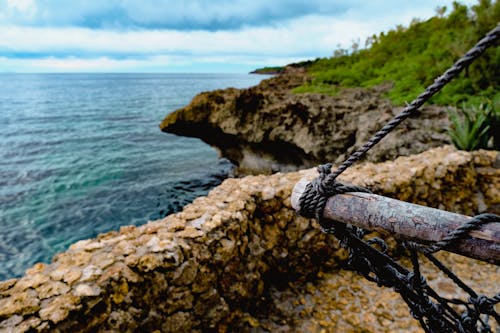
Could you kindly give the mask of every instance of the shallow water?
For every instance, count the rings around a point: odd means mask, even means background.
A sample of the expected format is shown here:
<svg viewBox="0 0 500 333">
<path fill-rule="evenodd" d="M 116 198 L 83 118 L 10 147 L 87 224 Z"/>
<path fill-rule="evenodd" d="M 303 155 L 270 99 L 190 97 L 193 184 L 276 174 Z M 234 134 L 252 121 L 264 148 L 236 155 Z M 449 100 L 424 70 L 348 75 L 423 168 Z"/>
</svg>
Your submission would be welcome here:
<svg viewBox="0 0 500 333">
<path fill-rule="evenodd" d="M 52 256 L 77 240 L 93 237 L 99 233 L 117 229 L 123 225 L 136 225 L 160 218 L 175 211 L 220 183 L 228 174 L 232 167 L 228 161 L 218 159 L 215 150 L 197 139 L 180 137 L 160 132 L 158 125 L 166 114 L 187 104 L 193 96 L 199 92 L 232 86 L 240 88 L 257 84 L 264 76 L 240 74 L 0 74 L 0 280 L 22 275 L 26 269 L 36 262 L 49 262 Z"/>
</svg>

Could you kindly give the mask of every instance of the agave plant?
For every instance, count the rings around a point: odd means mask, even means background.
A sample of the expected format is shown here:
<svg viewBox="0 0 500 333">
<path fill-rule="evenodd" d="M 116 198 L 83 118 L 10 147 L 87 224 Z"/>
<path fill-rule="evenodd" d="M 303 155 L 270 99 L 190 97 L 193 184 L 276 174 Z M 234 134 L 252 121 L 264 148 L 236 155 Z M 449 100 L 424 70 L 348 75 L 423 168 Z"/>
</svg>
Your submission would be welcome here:
<svg viewBox="0 0 500 333">
<path fill-rule="evenodd" d="M 448 132 L 454 145 L 459 149 L 469 151 L 475 150 L 483 148 L 487 148 L 488 142 L 492 134 L 490 130 L 493 119 L 492 107 L 488 104 L 481 104 L 478 106 L 472 106 L 468 108 L 464 106 L 459 109 L 460 113 L 454 110 L 448 110 L 448 114 L 452 125 L 448 130 Z"/>
</svg>

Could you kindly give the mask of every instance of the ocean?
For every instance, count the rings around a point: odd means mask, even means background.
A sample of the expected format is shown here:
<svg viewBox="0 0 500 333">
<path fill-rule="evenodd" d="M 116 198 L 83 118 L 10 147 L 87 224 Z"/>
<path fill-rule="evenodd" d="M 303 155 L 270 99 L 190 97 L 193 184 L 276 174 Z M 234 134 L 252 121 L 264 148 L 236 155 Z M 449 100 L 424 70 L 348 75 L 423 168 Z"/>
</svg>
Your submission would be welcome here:
<svg viewBox="0 0 500 333">
<path fill-rule="evenodd" d="M 198 139 L 181 137 L 160 132 L 159 123 L 167 114 L 186 105 L 199 92 L 229 87 L 243 88 L 258 84 L 265 76 L 245 74 L 0 74 L 0 280 L 21 276 L 25 270 L 37 262 L 49 262 L 54 254 L 65 250 L 71 243 L 128 225 L 138 225 L 160 218 L 177 211 L 197 197 L 205 194 L 229 175 L 233 166 L 227 160 L 219 159 L 215 150 Z"/>
</svg>

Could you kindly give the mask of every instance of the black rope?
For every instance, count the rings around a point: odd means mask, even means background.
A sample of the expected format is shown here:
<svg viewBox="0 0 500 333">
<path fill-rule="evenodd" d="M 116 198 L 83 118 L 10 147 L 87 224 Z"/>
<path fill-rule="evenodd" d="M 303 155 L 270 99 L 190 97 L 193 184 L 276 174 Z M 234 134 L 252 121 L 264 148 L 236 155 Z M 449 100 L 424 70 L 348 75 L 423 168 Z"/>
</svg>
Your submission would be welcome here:
<svg viewBox="0 0 500 333">
<path fill-rule="evenodd" d="M 467 237 L 471 231 L 477 230 L 483 225 L 491 223 L 500 222 L 500 218 L 498 215 L 487 213 L 476 216 L 458 228 L 451 232 L 441 240 L 428 247 L 421 247 L 419 250 L 422 252 L 430 253 L 434 253 L 438 251 L 448 249 L 451 247 L 456 245 L 458 241 L 463 239 Z"/>
<path fill-rule="evenodd" d="M 488 322 L 490 316 L 496 320 L 500 333 L 500 316 L 495 310 L 494 306 L 500 302 L 500 293 L 490 298 L 478 294 L 449 269 L 433 256 L 433 253 L 450 248 L 469 236 L 470 232 L 488 223 L 500 223 L 500 216 L 492 214 L 483 214 L 476 216 L 460 227 L 449 233 L 446 237 L 430 246 L 425 247 L 412 242 L 405 242 L 404 246 L 410 253 L 412 270 L 405 268 L 386 254 L 387 246 L 383 240 L 376 237 L 364 239 L 370 233 L 363 229 L 339 222 L 323 219 L 323 211 L 329 197 L 346 192 L 371 192 L 365 188 L 340 183 L 335 180 L 338 176 L 357 161 L 369 150 L 404 120 L 416 112 L 419 107 L 449 82 L 500 38 L 500 25 L 499 24 L 432 84 L 399 114 L 374 135 L 370 140 L 355 152 L 332 173 L 330 163 L 318 167 L 319 176 L 307 185 L 299 201 L 300 215 L 317 218 L 324 232 L 330 233 L 336 236 L 341 246 L 349 250 L 348 265 L 369 280 L 381 286 L 391 287 L 399 293 L 408 306 L 413 317 L 417 319 L 426 332 L 458 332 L 462 333 L 477 332 L 484 333 L 491 332 L 491 327 Z M 426 279 L 421 275 L 418 253 L 422 253 L 425 257 L 457 285 L 469 295 L 468 301 L 443 298 L 427 284 Z"/>
<path fill-rule="evenodd" d="M 372 193 L 367 189 L 362 187 L 351 185 L 346 185 L 335 181 L 333 184 L 327 184 L 326 180 L 331 173 L 332 163 L 328 163 L 318 167 L 317 169 L 319 176 L 308 184 L 305 189 L 304 193 L 299 200 L 301 209 L 300 214 L 305 217 L 313 218 L 314 217 L 320 221 L 322 220 L 323 210 L 329 197 L 338 194 L 350 192 L 363 192 Z"/>
</svg>

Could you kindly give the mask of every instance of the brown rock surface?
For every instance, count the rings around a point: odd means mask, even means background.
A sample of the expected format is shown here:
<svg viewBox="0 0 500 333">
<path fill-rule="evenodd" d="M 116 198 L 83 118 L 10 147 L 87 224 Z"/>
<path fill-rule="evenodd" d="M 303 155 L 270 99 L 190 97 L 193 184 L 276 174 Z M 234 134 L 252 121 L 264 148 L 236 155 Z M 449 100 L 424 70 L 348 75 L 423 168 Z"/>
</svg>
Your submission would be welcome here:
<svg viewBox="0 0 500 333">
<path fill-rule="evenodd" d="M 290 194 L 295 182 L 304 176 L 314 177 L 314 169 L 300 172 L 226 180 L 207 196 L 198 198 L 181 212 L 139 227 L 122 227 L 119 232 L 111 232 L 72 245 L 68 251 L 57 255 L 49 265 L 34 265 L 23 278 L 0 282 L 0 332 L 54 331 L 65 332 L 153 332 L 198 332 L 210 330 L 248 332 L 395 332 L 420 331 L 417 323 L 411 318 L 405 305 L 391 290 L 378 287 L 349 271 L 342 269 L 340 264 L 345 255 L 333 237 L 320 232 L 316 222 L 297 216 L 290 206 Z M 351 168 L 343 175 L 342 180 L 369 187 L 376 193 L 471 215 L 483 207 L 493 207 L 499 203 L 498 187 L 490 187 L 500 180 L 500 169 L 494 167 L 498 152 L 484 151 L 470 153 L 457 151 L 450 146 L 380 164 L 370 163 Z M 443 252 L 441 257 L 474 288 L 491 295 L 497 292 L 498 285 L 490 282 L 500 280 L 500 268 Z M 427 264 L 422 267 L 432 285 L 447 295 L 457 290 Z"/>
<path fill-rule="evenodd" d="M 390 119 L 402 111 L 402 107 L 394 107 L 383 95 L 391 86 L 385 85 L 369 89 L 343 89 L 335 97 L 317 94 L 294 94 L 290 90 L 310 80 L 304 72 L 297 69 L 263 81 L 257 86 L 240 90 L 232 88 L 202 93 L 196 96 L 189 105 L 170 114 L 164 119 L 160 126 L 163 131 L 185 136 L 197 137 L 218 149 L 221 155 L 236 164 L 242 173 L 266 173 L 296 170 L 316 165 L 325 161 L 341 161 L 348 154 L 361 145 Z M 445 130 L 448 125 L 447 114 L 444 107 L 424 106 L 415 118 L 407 120 L 368 153 L 367 160 L 375 162 L 393 159 L 398 156 L 415 154 L 450 142 Z"/>
</svg>

